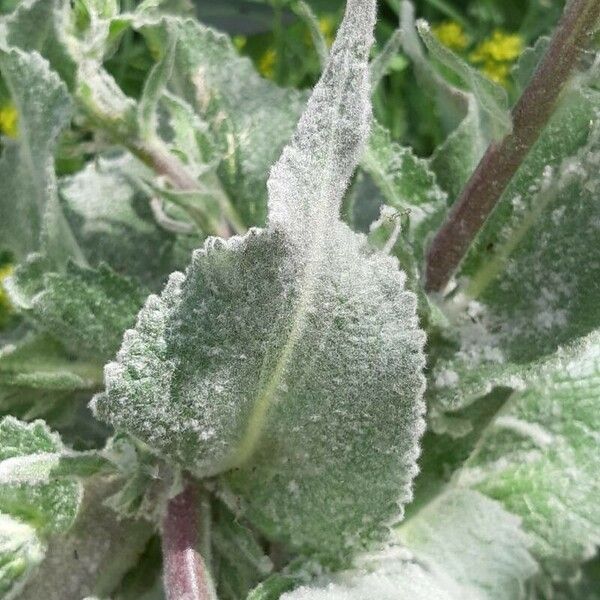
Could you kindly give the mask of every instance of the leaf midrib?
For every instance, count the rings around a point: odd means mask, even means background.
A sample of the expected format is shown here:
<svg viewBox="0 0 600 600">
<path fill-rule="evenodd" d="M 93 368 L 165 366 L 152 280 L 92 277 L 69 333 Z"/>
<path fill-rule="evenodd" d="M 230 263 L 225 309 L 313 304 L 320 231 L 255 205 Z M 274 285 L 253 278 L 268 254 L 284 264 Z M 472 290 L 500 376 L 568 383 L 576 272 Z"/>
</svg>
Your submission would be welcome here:
<svg viewBox="0 0 600 600">
<path fill-rule="evenodd" d="M 320 266 L 325 258 L 323 251 L 327 237 L 328 220 L 324 218 L 324 206 L 333 191 L 333 158 L 334 139 L 337 135 L 337 128 L 333 126 L 328 139 L 325 166 L 325 178 L 315 197 L 326 199 L 319 203 L 315 221 L 321 225 L 312 238 L 313 247 L 305 260 L 306 268 L 298 283 L 301 293 L 292 317 L 292 327 L 265 387 L 260 391 L 250 415 L 245 433 L 232 459 L 233 466 L 239 466 L 249 461 L 257 448 L 265 426 L 269 410 L 276 400 L 277 392 L 285 376 L 286 371 L 297 345 L 303 334 L 309 309 L 313 303 Z M 338 85 L 334 114 L 339 114 L 344 85 Z M 344 67 L 348 73 L 348 52 L 346 48 L 344 59 Z"/>
</svg>

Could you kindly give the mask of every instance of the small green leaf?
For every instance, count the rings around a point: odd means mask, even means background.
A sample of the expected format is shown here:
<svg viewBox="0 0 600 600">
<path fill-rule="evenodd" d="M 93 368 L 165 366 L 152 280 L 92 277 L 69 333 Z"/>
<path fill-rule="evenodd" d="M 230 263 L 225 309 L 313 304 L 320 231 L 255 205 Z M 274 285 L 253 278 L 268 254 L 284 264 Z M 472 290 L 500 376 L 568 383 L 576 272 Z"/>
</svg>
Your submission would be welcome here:
<svg viewBox="0 0 600 600">
<path fill-rule="evenodd" d="M 454 202 L 476 167 L 488 146 L 489 142 L 483 131 L 479 112 L 475 98 L 470 95 L 467 105 L 467 112 L 460 124 L 451 132 L 443 143 L 437 147 L 430 160 L 431 168 L 436 175 L 440 186 L 448 194 L 450 202 Z"/>
<path fill-rule="evenodd" d="M 49 537 L 65 534 L 72 526 L 79 510 L 82 493 L 81 484 L 73 478 L 79 475 L 87 475 L 101 468 L 104 461 L 93 453 L 77 455 L 66 450 L 57 434 L 52 433 L 42 421 L 26 424 L 12 417 L 6 417 L 0 421 L 0 593 L 3 598 L 23 598 L 23 589 L 43 558 Z"/>
<path fill-rule="evenodd" d="M 53 154 L 57 136 L 69 120 L 71 111 L 71 100 L 65 85 L 49 67 L 47 62 L 36 52 L 26 53 L 17 49 L 4 50 L 0 48 L 0 68 L 18 112 L 18 136 L 16 140 L 3 140 L 4 147 L 0 161 L 0 232 L 4 249 L 10 250 L 18 259 L 24 258 L 28 252 L 44 250 L 55 265 L 61 265 L 69 258 L 81 260 L 81 254 L 59 206 L 55 179 Z"/>
<path fill-rule="evenodd" d="M 69 391 L 92 391 L 102 385 L 102 372 L 98 365 L 80 360 L 74 360 L 57 341 L 45 335 L 30 334 L 24 335 L 16 345 L 11 344 L 0 349 L 0 386 L 19 388 L 39 389 Z"/>
<path fill-rule="evenodd" d="M 441 205 L 446 205 L 446 194 L 438 187 L 435 174 L 431 172 L 426 160 L 416 157 L 410 148 L 401 146 L 392 140 L 389 131 L 382 126 L 373 122 L 370 138 L 361 160 L 361 167 L 368 172 L 382 192 L 388 204 L 398 211 L 410 210 L 418 222 L 421 210 L 426 215 Z"/>
<path fill-rule="evenodd" d="M 223 504 L 219 503 L 213 510 L 213 521 L 211 531 L 211 535 L 213 575 L 217 588 L 219 600 L 236 600 L 245 599 L 250 591 L 273 570 L 273 564 L 257 541 L 256 537 L 250 529 L 239 522 L 235 515 L 226 508 Z"/>
<path fill-rule="evenodd" d="M 241 58 L 228 37 L 189 19 L 164 18 L 159 22 L 141 18 L 132 23 L 146 38 L 151 47 L 160 49 L 164 54 L 169 43 L 169 36 L 176 36 L 177 43 L 172 72 L 168 87 L 192 107 L 203 121 L 208 123 L 221 151 L 219 169 L 219 175 L 227 194 L 246 225 L 263 225 L 266 217 L 266 201 L 265 186 L 269 169 L 292 134 L 295 125 L 305 104 L 306 94 L 292 89 L 282 89 L 260 77 L 248 59 Z"/>
<path fill-rule="evenodd" d="M 512 75 L 520 91 L 524 90 L 548 47 L 551 38 L 543 36 L 538 39 L 533 47 L 526 48 L 522 53 L 512 71 Z"/>
<path fill-rule="evenodd" d="M 171 35 L 164 54 L 158 62 L 153 67 L 146 80 L 142 94 L 138 104 L 138 121 L 142 139 L 151 140 L 157 135 L 157 112 L 160 99 L 165 90 L 167 82 L 171 76 L 175 54 L 175 48 L 177 41 L 175 35 Z"/>
<path fill-rule="evenodd" d="M 0 472 L 4 473 L 0 490 L 0 512 L 9 515 L 33 526 L 39 534 L 45 536 L 51 533 L 64 532 L 70 528 L 76 516 L 80 501 L 81 491 L 79 482 L 67 479 L 59 479 L 53 480 L 48 476 L 46 480 L 37 480 L 43 473 L 36 473 L 36 465 L 41 466 L 43 458 L 46 463 L 56 461 L 65 450 L 57 434 L 53 434 L 42 421 L 25 424 L 11 417 L 5 417 L 0 423 Z M 19 477 L 19 470 L 14 465 L 28 468 L 23 477 Z M 31 471 L 28 466 L 29 462 L 34 463 Z"/>
<path fill-rule="evenodd" d="M 66 177 L 60 181 L 60 191 L 66 216 L 88 263 L 95 268 L 106 262 L 116 273 L 136 280 L 151 289 L 159 289 L 171 272 L 186 265 L 193 248 L 198 246 L 202 240 L 198 235 L 178 236 L 160 227 L 154 219 L 150 205 L 151 197 L 139 182 L 150 177 L 148 170 L 130 155 L 124 154 L 112 158 L 99 157 L 74 176 Z"/>
<path fill-rule="evenodd" d="M 416 157 L 410 148 L 403 147 L 392 141 L 389 131 L 375 122 L 372 127 L 370 138 L 361 161 L 361 168 L 369 174 L 381 193 L 387 206 L 395 210 L 395 218 L 403 236 L 407 240 L 415 265 L 421 265 L 426 238 L 434 232 L 446 210 L 447 202 L 447 194 L 438 186 L 436 176 L 431 170 L 426 160 Z M 407 262 L 399 256 L 401 263 L 407 268 Z M 404 216 L 405 224 L 401 222 Z"/>
<path fill-rule="evenodd" d="M 508 100 L 506 92 L 503 88 L 486 77 L 481 73 L 469 65 L 447 47 L 441 44 L 433 34 L 427 22 L 419 20 L 417 27 L 419 34 L 433 57 L 451 70 L 462 79 L 468 90 L 473 94 L 477 101 L 484 119 L 483 126 L 490 140 L 499 140 L 512 130 L 512 124 L 508 107 Z"/>
<path fill-rule="evenodd" d="M 31 575 L 32 570 L 42 561 L 45 549 L 37 536 L 34 528 L 4 514 L 0 514 L 0 596 L 6 600 L 14 598 L 19 598 L 24 584 Z"/>
<path fill-rule="evenodd" d="M 0 415 L 10 414 L 27 421 L 42 418 L 52 427 L 61 431 L 63 439 L 80 448 L 93 448 L 102 444 L 107 432 L 103 426 L 93 419 L 86 406 L 89 396 L 103 387 L 102 363 L 73 358 L 60 343 L 46 335 L 30 332 L 21 327 L 21 335 L 17 341 L 5 345 L 0 351 Z"/>
<path fill-rule="evenodd" d="M 11 13 L 0 20 L 6 36 L 5 42 L 7 46 L 15 47 L 28 52 L 37 51 L 49 62 L 53 70 L 57 72 L 70 88 L 74 80 L 75 66 L 64 47 L 60 42 L 58 31 L 62 0 L 24 0 L 18 2 L 16 9 Z"/>
<path fill-rule="evenodd" d="M 114 273 L 108 266 L 102 264 L 96 269 L 83 268 L 69 262 L 64 272 L 45 271 L 46 260 L 38 255 L 31 255 L 25 264 L 18 268 L 7 286 L 12 304 L 37 326 L 51 335 L 77 356 L 103 362 L 113 356 L 119 346 L 124 331 L 135 322 L 135 316 L 141 305 L 145 296 L 144 290 L 132 281 Z"/>
</svg>

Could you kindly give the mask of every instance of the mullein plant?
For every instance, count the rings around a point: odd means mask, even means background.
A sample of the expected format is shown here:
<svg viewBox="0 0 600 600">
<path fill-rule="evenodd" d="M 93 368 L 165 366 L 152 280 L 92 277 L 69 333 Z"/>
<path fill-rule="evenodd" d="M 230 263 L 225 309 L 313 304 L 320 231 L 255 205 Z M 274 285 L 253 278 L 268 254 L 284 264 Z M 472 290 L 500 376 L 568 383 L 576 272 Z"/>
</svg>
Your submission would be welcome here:
<svg viewBox="0 0 600 600">
<path fill-rule="evenodd" d="M 500 600 L 591 599 L 598 596 L 600 385 L 600 203 L 600 101 L 597 45 L 600 5 L 596 0 L 570 0 L 553 34 L 523 52 L 510 75 L 520 98 L 510 108 L 506 90 L 464 60 L 402 1 L 400 29 L 378 55 L 372 53 L 377 0 L 349 0 L 334 42 L 330 47 L 307 3 L 295 7 L 310 28 L 324 70 L 312 92 L 278 87 L 260 76 L 227 36 L 201 24 L 180 4 L 146 1 L 123 13 L 115 0 L 26 0 L 0 21 L 0 69 L 6 104 L 0 160 L 0 249 L 4 252 L 0 370 L 0 597 L 59 600 Z M 371 96 L 400 52 L 412 64 L 423 95 L 433 100 L 445 140 L 427 160 L 398 143 L 372 115 Z M 125 36 L 142 40 L 153 62 L 138 93 L 125 94 L 113 70 Z M 65 155 L 80 157 L 66 170 L 58 166 Z"/>
</svg>

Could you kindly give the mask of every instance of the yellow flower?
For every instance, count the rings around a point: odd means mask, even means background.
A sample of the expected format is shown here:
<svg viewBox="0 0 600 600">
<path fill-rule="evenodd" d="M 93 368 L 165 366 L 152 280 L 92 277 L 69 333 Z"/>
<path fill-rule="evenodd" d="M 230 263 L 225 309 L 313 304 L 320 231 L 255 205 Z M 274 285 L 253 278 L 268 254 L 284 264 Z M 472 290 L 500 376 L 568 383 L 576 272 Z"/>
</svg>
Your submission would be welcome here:
<svg viewBox="0 0 600 600">
<path fill-rule="evenodd" d="M 332 45 L 335 38 L 335 30 L 336 22 L 333 16 L 329 15 L 326 15 L 319 18 L 318 23 L 319 28 L 324 37 L 326 42 L 328 46 Z"/>
<path fill-rule="evenodd" d="M 5 265 L 0 268 L 0 326 L 5 323 L 8 316 L 10 312 L 11 308 L 10 302 L 6 293 L 3 285 L 3 281 L 13 273 L 13 269 L 12 265 Z"/>
<path fill-rule="evenodd" d="M 492 60 L 498 62 L 504 62 L 513 61 L 518 58 L 523 50 L 523 40 L 519 34 L 509 34 L 495 29 L 491 37 L 481 42 L 475 49 L 470 57 L 473 62 L 484 62 L 487 60 Z"/>
<path fill-rule="evenodd" d="M 8 104 L 0 107 L 0 132 L 8 137 L 15 138 L 18 136 L 18 112 L 16 108 L 13 104 Z"/>
<path fill-rule="evenodd" d="M 454 21 L 447 21 L 434 25 L 432 28 L 432 32 L 442 44 L 455 51 L 462 51 L 469 45 L 469 38 L 460 24 Z"/>
<path fill-rule="evenodd" d="M 258 69 L 261 74 L 265 77 L 269 78 L 273 77 L 275 70 L 275 66 L 277 57 L 275 49 L 271 48 L 268 48 L 261 57 L 258 64 Z"/>
<path fill-rule="evenodd" d="M 474 50 L 470 55 L 469 58 L 472 63 L 481 65 L 481 70 L 491 79 L 503 85 L 507 82 L 511 64 L 519 57 L 524 47 L 523 39 L 517 34 L 510 34 L 496 29 L 488 39 L 482 41 Z"/>
</svg>

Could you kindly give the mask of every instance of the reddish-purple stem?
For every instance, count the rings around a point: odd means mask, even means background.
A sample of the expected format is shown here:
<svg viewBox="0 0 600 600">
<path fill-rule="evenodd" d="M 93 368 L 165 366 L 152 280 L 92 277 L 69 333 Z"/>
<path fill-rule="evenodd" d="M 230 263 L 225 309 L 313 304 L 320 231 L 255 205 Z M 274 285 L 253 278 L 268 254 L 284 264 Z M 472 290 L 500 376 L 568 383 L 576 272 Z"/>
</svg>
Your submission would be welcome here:
<svg viewBox="0 0 600 600">
<path fill-rule="evenodd" d="M 171 499 L 168 503 L 166 514 L 163 521 L 162 539 L 164 582 L 167 600 L 216 600 L 209 574 L 203 559 L 197 549 L 199 521 L 198 516 L 198 501 L 196 489 L 193 483 L 188 483 L 183 492 Z"/>
<path fill-rule="evenodd" d="M 491 144 L 451 210 L 445 222 L 435 236 L 427 254 L 425 287 L 429 291 L 439 291 L 443 289 L 458 266 L 475 237 L 492 211 L 510 181 L 539 136 L 554 110 L 561 92 L 565 86 L 578 62 L 582 49 L 586 47 L 600 17 L 600 0 L 570 0 L 560 21 L 548 48 L 529 84 L 512 110 L 513 131 L 500 141 Z"/>
</svg>

